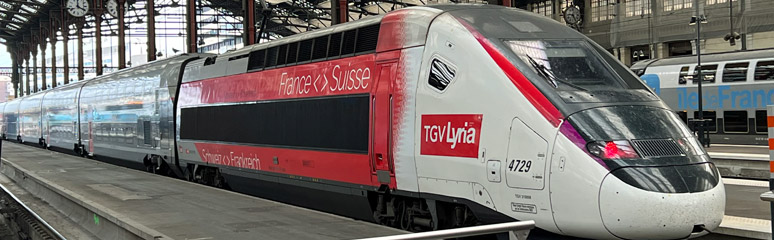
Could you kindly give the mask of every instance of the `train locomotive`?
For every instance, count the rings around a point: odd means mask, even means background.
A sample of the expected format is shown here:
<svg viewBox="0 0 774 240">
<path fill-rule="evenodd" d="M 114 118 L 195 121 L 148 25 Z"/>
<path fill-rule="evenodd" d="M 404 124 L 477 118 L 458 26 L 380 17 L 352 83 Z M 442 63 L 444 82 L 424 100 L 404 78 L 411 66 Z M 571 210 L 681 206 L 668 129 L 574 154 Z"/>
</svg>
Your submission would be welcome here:
<svg viewBox="0 0 774 240">
<path fill-rule="evenodd" d="M 16 99 L 3 105 L 3 135 L 6 139 L 37 143 L 47 147 L 71 150 L 85 156 L 175 176 L 236 191 L 414 231 L 439 229 L 516 220 L 535 220 L 539 228 L 562 235 L 602 239 L 671 239 L 701 236 L 718 227 L 725 211 L 725 191 L 718 171 L 686 126 L 650 89 L 606 51 L 581 34 L 548 18 L 516 9 L 487 5 L 439 5 L 401 9 L 382 15 L 251 46 L 219 55 L 185 54 Z"/>
</svg>

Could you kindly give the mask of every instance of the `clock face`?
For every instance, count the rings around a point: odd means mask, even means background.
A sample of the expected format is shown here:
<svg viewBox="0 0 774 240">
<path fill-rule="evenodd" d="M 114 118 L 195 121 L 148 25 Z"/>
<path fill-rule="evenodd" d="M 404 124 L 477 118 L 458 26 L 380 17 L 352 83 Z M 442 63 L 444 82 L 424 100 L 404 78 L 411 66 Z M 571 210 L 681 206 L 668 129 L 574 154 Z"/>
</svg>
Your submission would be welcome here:
<svg viewBox="0 0 774 240">
<path fill-rule="evenodd" d="M 88 11 L 89 7 L 89 5 L 88 0 L 68 0 L 66 4 L 67 11 L 73 16 L 76 17 L 82 17 L 86 15 Z"/>
<path fill-rule="evenodd" d="M 564 13 L 564 17 L 565 21 L 566 22 L 570 24 L 577 24 L 581 21 L 581 17 L 580 10 L 575 6 L 571 6 L 567 8 L 566 8 Z"/>
<path fill-rule="evenodd" d="M 114 17 L 118 17 L 118 4 L 116 0 L 108 0 L 107 4 L 106 5 L 107 11 L 110 15 Z"/>
</svg>

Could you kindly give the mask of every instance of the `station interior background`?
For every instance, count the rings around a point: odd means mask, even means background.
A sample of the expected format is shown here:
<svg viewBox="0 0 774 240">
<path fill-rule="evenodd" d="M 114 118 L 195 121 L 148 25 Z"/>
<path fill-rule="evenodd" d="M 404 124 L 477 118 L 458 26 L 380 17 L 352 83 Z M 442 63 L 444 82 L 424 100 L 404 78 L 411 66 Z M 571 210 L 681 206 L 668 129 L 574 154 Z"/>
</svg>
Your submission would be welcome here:
<svg viewBox="0 0 774 240">
<path fill-rule="evenodd" d="M 0 102 L 21 95 L 14 91 L 13 76 L 13 55 L 19 55 L 19 75 L 29 71 L 37 82 L 33 92 L 79 80 L 94 78 L 99 72 L 108 73 L 124 67 L 129 67 L 191 51 L 213 53 L 221 53 L 243 47 L 246 40 L 244 21 L 244 0 L 154 0 L 153 14 L 155 51 L 148 51 L 148 21 L 147 0 L 127 0 L 124 6 L 125 63 L 119 64 L 119 20 L 103 11 L 100 21 L 101 62 L 97 64 L 96 19 L 91 12 L 83 18 L 75 19 L 52 9 L 51 2 L 65 2 L 59 0 L 11 0 L 0 2 Z M 640 60 L 695 54 L 696 28 L 690 22 L 696 11 L 693 0 L 498 0 L 491 1 L 481 0 L 399 0 L 391 1 L 347 0 L 348 22 L 406 7 L 429 4 L 448 3 L 475 3 L 509 5 L 537 13 L 564 23 L 564 10 L 575 5 L 580 10 L 582 19 L 577 23 L 568 25 L 584 33 L 628 65 Z M 707 21 L 701 26 L 702 54 L 731 51 L 774 48 L 774 0 L 699 0 Z M 263 2 L 255 0 L 254 4 L 257 34 L 254 42 L 264 42 L 302 32 L 324 28 L 331 25 L 331 0 L 270 0 Z M 187 5 L 194 3 L 196 49 L 187 44 L 190 27 L 187 23 Z M 83 28 L 83 76 L 78 75 L 78 31 Z M 62 16 L 64 28 L 43 26 L 55 16 Z M 37 39 L 38 44 L 18 43 L 8 39 L 28 39 Z M 40 26 L 35 26 L 34 21 L 40 22 Z M 65 74 L 65 63 L 69 69 Z M 51 65 L 58 66 L 52 71 Z"/>
</svg>

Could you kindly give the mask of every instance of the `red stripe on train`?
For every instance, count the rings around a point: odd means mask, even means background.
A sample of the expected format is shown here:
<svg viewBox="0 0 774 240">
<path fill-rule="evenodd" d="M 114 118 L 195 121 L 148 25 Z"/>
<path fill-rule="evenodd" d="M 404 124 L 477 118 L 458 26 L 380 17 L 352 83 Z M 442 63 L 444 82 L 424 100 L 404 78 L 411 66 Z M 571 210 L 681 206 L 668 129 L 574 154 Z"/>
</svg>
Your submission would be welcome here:
<svg viewBox="0 0 774 240">
<path fill-rule="evenodd" d="M 368 154 L 359 154 L 291 149 L 236 145 L 207 143 L 194 143 L 201 159 L 206 163 L 269 172 L 285 174 L 292 176 L 300 176 L 309 177 L 308 181 L 316 181 L 321 179 L 342 182 L 365 185 L 372 185 Z"/>
<path fill-rule="evenodd" d="M 558 127 L 563 117 L 561 113 L 528 79 L 487 39 L 471 26 L 466 20 L 458 18 L 458 21 L 472 33 L 476 39 L 508 77 L 520 91 L 530 102 L 554 127 Z"/>
</svg>

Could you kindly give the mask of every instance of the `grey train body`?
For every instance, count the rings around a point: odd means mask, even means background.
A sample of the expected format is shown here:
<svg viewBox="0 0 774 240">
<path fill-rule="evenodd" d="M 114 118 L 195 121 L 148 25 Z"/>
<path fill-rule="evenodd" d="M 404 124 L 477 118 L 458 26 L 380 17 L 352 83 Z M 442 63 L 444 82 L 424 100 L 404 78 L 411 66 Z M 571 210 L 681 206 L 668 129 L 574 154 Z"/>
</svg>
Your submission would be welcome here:
<svg viewBox="0 0 774 240">
<path fill-rule="evenodd" d="M 767 145 L 767 139 L 766 106 L 774 104 L 774 49 L 707 54 L 702 56 L 702 73 L 705 77 L 702 87 L 704 118 L 709 119 L 708 126 L 711 143 Z M 630 68 L 656 91 L 668 106 L 686 122 L 698 116 L 698 83 L 696 77 L 696 55 L 673 58 L 639 61 Z"/>
<path fill-rule="evenodd" d="M 2 136 L 6 139 L 20 140 L 21 142 L 34 143 L 63 150 L 72 150 L 83 156 L 122 160 L 115 163 L 134 167 L 146 165 L 151 162 L 157 166 L 175 159 L 174 97 L 182 76 L 182 70 L 188 62 L 210 55 L 202 54 L 186 54 L 162 60 L 88 80 L 76 82 L 50 90 L 26 96 L 17 101 L 0 105 L 3 112 L 3 123 Z"/>
</svg>

